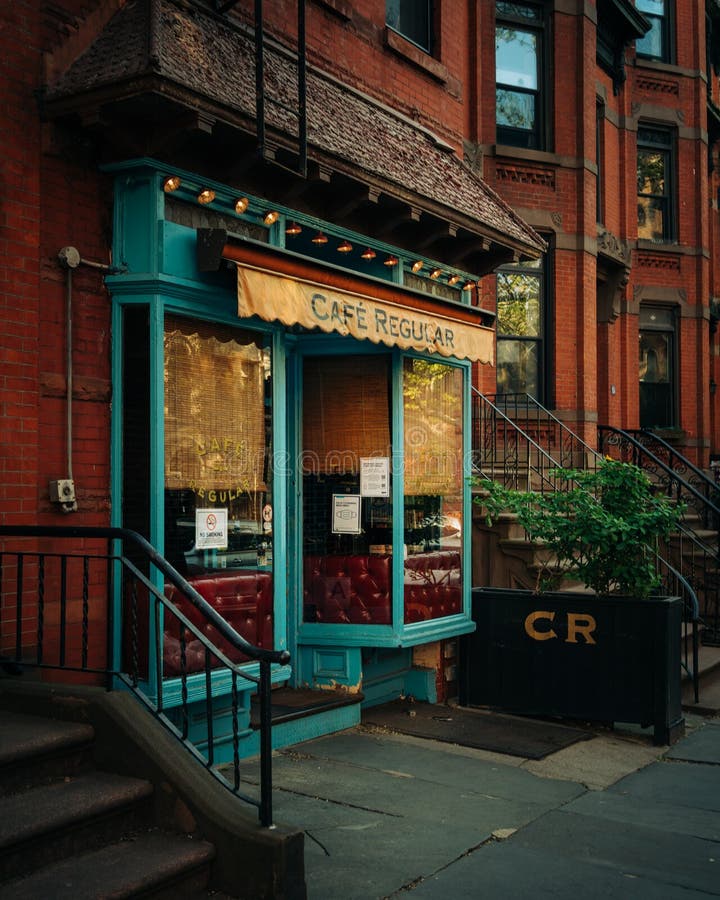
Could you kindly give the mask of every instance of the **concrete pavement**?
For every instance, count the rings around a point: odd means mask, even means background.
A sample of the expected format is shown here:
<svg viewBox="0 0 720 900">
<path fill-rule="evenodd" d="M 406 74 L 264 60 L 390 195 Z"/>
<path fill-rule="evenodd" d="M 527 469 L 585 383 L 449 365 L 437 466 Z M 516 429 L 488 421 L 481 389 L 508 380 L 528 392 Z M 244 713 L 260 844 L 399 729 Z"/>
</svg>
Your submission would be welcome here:
<svg viewBox="0 0 720 900">
<path fill-rule="evenodd" d="M 378 898 L 536 898 L 697 898 L 720 895 L 720 720 L 689 715 L 687 735 L 672 748 L 654 747 L 648 734 L 635 731 L 597 731 L 592 740 L 577 743 L 542 760 L 526 760 L 362 727 L 308 742 L 274 754 L 275 819 L 303 828 L 306 834 L 306 872 L 309 900 L 374 900 Z"/>
</svg>

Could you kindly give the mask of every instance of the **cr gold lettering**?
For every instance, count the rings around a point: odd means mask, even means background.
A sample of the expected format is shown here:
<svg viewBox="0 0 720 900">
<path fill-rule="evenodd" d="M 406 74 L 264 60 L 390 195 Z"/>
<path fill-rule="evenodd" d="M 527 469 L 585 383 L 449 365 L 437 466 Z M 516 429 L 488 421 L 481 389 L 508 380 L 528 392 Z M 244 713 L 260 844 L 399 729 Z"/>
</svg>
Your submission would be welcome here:
<svg viewBox="0 0 720 900">
<path fill-rule="evenodd" d="M 571 643 L 577 643 L 596 644 L 593 634 L 597 627 L 596 619 L 591 614 L 567 612 L 567 637 L 564 642 Z M 557 638 L 558 635 L 552 626 L 555 619 L 555 611 L 532 611 L 525 619 L 524 628 L 527 635 L 534 640 L 543 641 Z M 543 619 L 547 624 L 539 626 Z M 577 640 L 581 637 L 582 641 Z"/>
</svg>

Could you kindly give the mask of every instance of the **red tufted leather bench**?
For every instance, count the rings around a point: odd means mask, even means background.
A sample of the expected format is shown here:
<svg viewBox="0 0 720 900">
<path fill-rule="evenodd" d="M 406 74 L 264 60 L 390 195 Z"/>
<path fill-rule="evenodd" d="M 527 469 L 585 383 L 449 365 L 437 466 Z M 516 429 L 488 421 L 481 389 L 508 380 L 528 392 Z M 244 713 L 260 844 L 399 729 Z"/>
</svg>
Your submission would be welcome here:
<svg viewBox="0 0 720 900">
<path fill-rule="evenodd" d="M 390 578 L 392 557 L 387 555 L 327 556 L 308 555 L 304 561 L 304 591 L 305 621 L 357 624 L 391 624 Z M 405 561 L 404 582 L 405 622 L 409 623 L 452 615 L 460 612 L 462 608 L 460 553 L 453 550 L 441 551 L 408 557 Z"/>
<path fill-rule="evenodd" d="M 441 550 L 408 557 L 405 561 L 404 578 L 404 592 L 405 622 L 409 623 L 458 614 L 462 609 L 461 552 L 452 550 Z"/>
<path fill-rule="evenodd" d="M 272 648 L 274 644 L 272 575 L 267 571 L 242 571 L 192 576 L 187 580 L 219 614 L 247 641 L 259 647 Z M 166 595 L 194 625 L 234 662 L 244 662 L 248 657 L 232 648 L 204 618 L 194 606 L 172 586 L 167 585 Z M 181 674 L 180 622 L 167 610 L 164 619 L 164 675 L 171 676 Z M 205 668 L 205 652 L 203 644 L 191 634 L 186 631 L 186 661 L 185 672 L 189 674 Z M 211 656 L 211 666 L 220 665 Z"/>
<path fill-rule="evenodd" d="M 362 624 L 389 624 L 391 620 L 390 581 L 390 557 L 362 555 L 352 556 L 331 555 L 327 556 L 306 556 L 304 562 L 304 589 L 305 621 Z"/>
</svg>

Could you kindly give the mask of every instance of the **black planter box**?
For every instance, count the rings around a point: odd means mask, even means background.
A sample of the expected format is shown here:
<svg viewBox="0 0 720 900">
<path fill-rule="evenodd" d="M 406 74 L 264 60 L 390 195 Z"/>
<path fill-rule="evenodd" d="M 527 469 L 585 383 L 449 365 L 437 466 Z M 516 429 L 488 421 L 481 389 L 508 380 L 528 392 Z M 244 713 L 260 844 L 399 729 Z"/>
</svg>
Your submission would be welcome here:
<svg viewBox="0 0 720 900">
<path fill-rule="evenodd" d="M 489 706 L 516 713 L 541 716 L 562 716 L 590 721 L 635 723 L 645 727 L 653 726 L 655 744 L 672 744 L 684 731 L 681 701 L 681 599 L 674 597 L 598 597 L 592 594 L 557 592 L 535 594 L 524 590 L 476 588 L 473 592 L 473 616 L 478 629 L 463 639 L 459 681 L 460 704 Z"/>
</svg>

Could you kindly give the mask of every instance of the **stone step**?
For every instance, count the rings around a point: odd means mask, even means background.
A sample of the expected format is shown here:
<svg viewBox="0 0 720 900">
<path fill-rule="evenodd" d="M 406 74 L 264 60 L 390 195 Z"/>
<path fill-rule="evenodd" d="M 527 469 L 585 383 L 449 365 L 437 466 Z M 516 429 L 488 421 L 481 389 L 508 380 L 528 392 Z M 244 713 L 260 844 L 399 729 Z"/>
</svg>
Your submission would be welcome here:
<svg viewBox="0 0 720 900">
<path fill-rule="evenodd" d="M 94 731 L 91 725 L 61 721 L 0 710 L 0 797 L 34 785 L 52 782 L 87 770 L 92 766 L 91 749 Z"/>
<path fill-rule="evenodd" d="M 4 878 L 14 877 L 69 856 L 117 839 L 149 822 L 152 786 L 148 781 L 102 772 L 93 772 L 77 776 L 69 776 L 60 781 L 0 797 L 0 872 Z"/>
<path fill-rule="evenodd" d="M 209 865 L 215 855 L 214 847 L 206 842 L 179 835 L 171 835 L 157 831 L 142 831 L 128 835 L 126 839 L 74 857 L 56 862 L 26 876 L 7 882 L 0 887 L 0 895 L 6 900 L 37 900 L 42 897 L 57 900 L 96 900 L 101 897 L 126 898 L 137 896 L 160 898 L 195 898 L 207 896 Z"/>
</svg>

